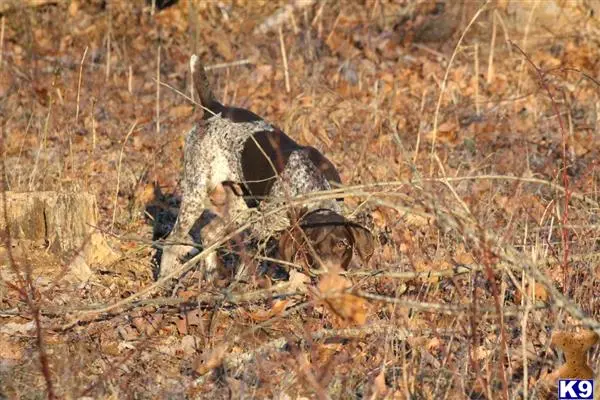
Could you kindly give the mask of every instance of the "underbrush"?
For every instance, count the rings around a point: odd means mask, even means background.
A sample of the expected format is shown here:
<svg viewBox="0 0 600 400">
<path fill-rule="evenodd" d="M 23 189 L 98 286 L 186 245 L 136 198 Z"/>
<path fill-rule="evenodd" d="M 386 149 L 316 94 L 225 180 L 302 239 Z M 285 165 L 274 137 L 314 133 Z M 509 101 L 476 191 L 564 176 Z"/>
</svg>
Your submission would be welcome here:
<svg viewBox="0 0 600 400">
<path fill-rule="evenodd" d="M 527 11 L 524 25 L 510 7 L 480 2 L 447 2 L 442 9 L 425 1 L 297 2 L 285 19 L 273 18 L 286 10 L 283 2 L 206 2 L 183 0 L 171 7 L 154 11 L 143 2 L 51 2 L 2 10 L 0 85 L 4 192 L 78 190 L 96 195 L 99 231 L 120 255 L 118 259 L 92 266 L 93 275 L 83 282 L 67 278 L 73 257 L 51 254 L 44 243 L 20 242 L 4 232 L 0 273 L 0 396 L 11 398 L 69 397 L 78 398 L 374 398 L 447 399 L 548 398 L 555 390 L 545 377 L 565 361 L 550 342 L 554 331 L 600 330 L 600 281 L 598 167 L 598 20 L 584 3 L 562 8 L 559 19 L 544 19 L 545 5 Z M 308 277 L 292 265 L 284 275 L 271 273 L 277 264 L 260 244 L 265 238 L 236 234 L 221 238 L 223 257 L 247 268 L 240 280 L 233 270 L 211 283 L 201 280 L 204 251 L 188 262 L 177 286 L 153 279 L 152 269 L 162 221 L 169 225 L 178 211 L 183 137 L 203 112 L 190 101 L 189 57 L 194 52 L 202 58 L 222 102 L 248 108 L 277 125 L 299 142 L 317 147 L 339 168 L 344 187 L 314 196 L 344 199 L 345 214 L 369 226 L 378 244 L 368 267 L 333 277 Z M 597 344 L 587 356 L 592 370 L 600 371 L 600 354 Z M 254 213 L 246 226 L 258 224 L 263 216 Z M 560 32 L 544 33 L 550 20 Z"/>
</svg>

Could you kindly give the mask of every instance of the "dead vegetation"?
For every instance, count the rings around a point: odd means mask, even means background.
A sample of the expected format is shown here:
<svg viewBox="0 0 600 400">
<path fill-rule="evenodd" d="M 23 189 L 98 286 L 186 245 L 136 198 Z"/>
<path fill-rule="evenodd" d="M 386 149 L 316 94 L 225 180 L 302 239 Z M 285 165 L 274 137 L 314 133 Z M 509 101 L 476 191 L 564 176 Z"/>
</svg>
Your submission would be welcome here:
<svg viewBox="0 0 600 400">
<path fill-rule="evenodd" d="M 183 1 L 162 10 L 142 1 L 9 1 L 0 5 L 0 96 L 3 211 L 14 192 L 30 201 L 39 192 L 94 194 L 99 216 L 79 219 L 117 253 L 90 260 L 91 276 L 70 275 L 81 252 L 50 251 L 52 239 L 33 228 L 33 240 L 18 235 L 19 224 L 3 224 L 0 272 L 0 397 L 17 398 L 352 398 L 447 399 L 545 398 L 554 394 L 552 377 L 563 373 L 564 356 L 552 350 L 554 331 L 600 331 L 599 175 L 600 135 L 598 128 L 600 24 L 598 5 L 589 0 L 404 1 Z M 153 241 L 165 236 L 177 212 L 183 136 L 201 113 L 190 100 L 188 58 L 196 52 L 208 66 L 222 101 L 249 108 L 281 127 L 299 142 L 317 147 L 337 165 L 346 186 L 317 196 L 344 199 L 348 214 L 371 227 L 379 243 L 367 269 L 312 278 L 292 267 L 282 275 L 267 251 L 270 245 L 238 233 L 219 239 L 224 259 L 245 262 L 245 275 L 224 269 L 213 284 L 199 280 L 202 251 L 183 267 L 189 272 L 174 289 L 152 279 Z M 584 349 L 566 362 L 599 373 L 599 347 L 586 340 Z M 246 224 L 259 224 L 265 216 L 251 214 Z M 37 221 L 48 217 L 42 206 Z"/>
</svg>

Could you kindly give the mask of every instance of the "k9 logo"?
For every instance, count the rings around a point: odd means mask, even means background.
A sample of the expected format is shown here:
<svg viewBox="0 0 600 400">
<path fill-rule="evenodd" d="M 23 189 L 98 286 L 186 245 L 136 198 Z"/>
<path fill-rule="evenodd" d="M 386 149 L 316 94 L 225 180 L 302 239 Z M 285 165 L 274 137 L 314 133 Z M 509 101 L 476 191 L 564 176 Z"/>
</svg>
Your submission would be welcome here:
<svg viewBox="0 0 600 400">
<path fill-rule="evenodd" d="M 559 380 L 558 391 L 558 400 L 586 400 L 591 399 L 593 400 L 594 396 L 593 392 L 594 390 L 594 384 L 593 380 L 565 379 L 567 380 Z"/>
</svg>

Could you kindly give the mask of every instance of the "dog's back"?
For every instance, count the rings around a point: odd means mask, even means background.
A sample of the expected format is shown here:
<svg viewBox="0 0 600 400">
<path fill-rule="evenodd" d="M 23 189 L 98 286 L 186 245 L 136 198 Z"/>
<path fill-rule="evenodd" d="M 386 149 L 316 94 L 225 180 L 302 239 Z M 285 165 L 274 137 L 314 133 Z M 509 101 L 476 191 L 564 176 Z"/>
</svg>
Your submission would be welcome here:
<svg viewBox="0 0 600 400">
<path fill-rule="evenodd" d="M 305 153 L 306 159 L 313 164 L 317 171 L 330 183 L 341 184 L 341 179 L 335 166 L 314 147 L 300 145 L 279 129 L 274 127 L 270 130 L 261 130 L 253 134 L 251 138 L 246 140 L 241 155 L 241 166 L 246 195 L 254 198 L 249 201 L 249 205 L 256 205 L 269 194 L 279 175 L 284 171 L 292 154 L 296 152 Z M 203 66 L 198 57 L 194 54 L 190 60 L 193 82 L 201 104 L 205 109 L 203 118 L 208 119 L 219 114 L 223 118 L 235 123 L 249 123 L 263 121 L 261 117 L 246 109 L 226 106 L 219 102 L 213 92 Z"/>
</svg>

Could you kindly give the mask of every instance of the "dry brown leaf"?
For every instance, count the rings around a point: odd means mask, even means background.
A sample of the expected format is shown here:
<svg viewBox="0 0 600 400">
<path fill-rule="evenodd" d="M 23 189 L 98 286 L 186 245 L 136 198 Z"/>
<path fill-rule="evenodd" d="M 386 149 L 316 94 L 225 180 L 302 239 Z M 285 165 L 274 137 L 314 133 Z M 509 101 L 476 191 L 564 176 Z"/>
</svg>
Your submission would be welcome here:
<svg viewBox="0 0 600 400">
<path fill-rule="evenodd" d="M 374 225 L 381 229 L 387 226 L 391 218 L 386 210 L 379 208 L 377 208 L 372 211 L 371 216 L 372 216 Z"/>
<path fill-rule="evenodd" d="M 155 196 L 154 185 L 150 183 L 138 187 L 136 190 L 135 199 L 141 204 L 147 204 L 151 203 L 154 199 Z"/>
<path fill-rule="evenodd" d="M 317 129 L 317 135 L 319 139 L 323 142 L 328 149 L 332 148 L 333 143 L 329 137 L 326 131 L 323 127 L 319 125 Z"/>
<path fill-rule="evenodd" d="M 187 313 L 186 316 L 189 325 L 192 326 L 200 326 L 202 323 L 202 317 L 199 310 L 195 309 Z"/>
<path fill-rule="evenodd" d="M 162 25 L 166 28 L 174 28 L 181 32 L 187 31 L 189 23 L 189 19 L 185 16 L 181 8 L 182 7 L 168 7 L 155 15 L 156 20 Z"/>
<path fill-rule="evenodd" d="M 301 134 L 302 142 L 308 144 L 314 145 L 316 142 L 316 138 L 309 127 L 308 126 L 304 126 L 301 132 Z"/>
<path fill-rule="evenodd" d="M 226 353 L 228 346 L 224 344 L 217 346 L 213 349 L 208 351 L 195 359 L 193 363 L 193 368 L 199 375 L 203 375 L 220 366 L 222 363 Z"/>
<path fill-rule="evenodd" d="M 351 288 L 352 285 L 350 281 L 337 273 L 337 271 L 332 271 L 322 276 L 319 282 L 318 287 L 321 294 L 326 297 L 333 294 L 339 294 L 347 289 Z"/>
<path fill-rule="evenodd" d="M 175 324 L 180 335 L 186 335 L 188 332 L 187 327 L 187 323 L 185 318 L 178 318 L 175 320 Z"/>
<path fill-rule="evenodd" d="M 290 300 L 276 300 L 270 310 L 261 310 L 254 312 L 248 314 L 251 319 L 258 322 L 265 321 L 270 319 L 276 316 L 284 311 L 286 307 Z"/>
<path fill-rule="evenodd" d="M 185 335 L 181 340 L 181 347 L 184 354 L 189 355 L 196 353 L 201 347 L 201 343 L 200 339 L 195 336 L 191 335 Z"/>
<path fill-rule="evenodd" d="M 176 106 L 169 109 L 169 114 L 168 112 L 169 117 L 176 119 L 180 119 L 189 117 L 192 113 L 193 111 L 193 105 L 184 104 L 182 105 Z"/>
<path fill-rule="evenodd" d="M 343 58 L 350 59 L 354 58 L 360 51 L 346 38 L 344 34 L 334 31 L 328 37 L 326 41 L 327 46 L 331 49 L 332 52 L 340 54 Z"/>
<path fill-rule="evenodd" d="M 175 320 L 175 324 L 180 334 L 186 335 L 188 332 L 187 326 L 202 326 L 202 317 L 199 310 L 195 309 L 186 313 L 185 315 L 181 316 Z"/>
<path fill-rule="evenodd" d="M 429 271 L 433 269 L 430 261 L 423 259 L 419 259 L 415 261 L 414 260 L 413 264 L 415 271 L 420 272 Z"/>
<path fill-rule="evenodd" d="M 480 361 L 486 359 L 490 354 L 490 350 L 488 349 L 484 346 L 479 346 L 475 348 L 474 347 L 472 356 L 474 360 L 476 360 Z"/>
<path fill-rule="evenodd" d="M 439 125 L 436 137 L 436 142 L 452 145 L 458 144 L 459 135 L 458 137 L 458 126 L 455 121 L 448 121 Z M 432 131 L 427 134 L 428 140 L 432 141 L 434 136 L 434 132 Z"/>
<path fill-rule="evenodd" d="M 23 356 L 23 346 L 19 345 L 18 341 L 14 340 L 10 335 L 0 334 L 0 360 L 21 360 Z"/>
<path fill-rule="evenodd" d="M 260 64 L 262 65 L 257 65 L 254 69 L 252 76 L 254 85 L 258 86 L 268 79 L 271 79 L 273 75 L 273 66 L 269 64 Z"/>
<path fill-rule="evenodd" d="M 351 323 L 359 325 L 363 325 L 366 321 L 366 313 L 368 306 L 368 302 L 364 299 L 345 291 L 353 285 L 347 279 L 335 273 L 330 272 L 322 277 L 318 285 L 319 292 L 321 299 L 328 308 L 345 323 Z"/>
<path fill-rule="evenodd" d="M 71 1 L 68 8 L 68 12 L 71 17 L 75 17 L 80 10 L 80 1 L 76 0 L 72 1 Z"/>
<path fill-rule="evenodd" d="M 113 341 L 110 342 L 101 344 L 102 353 L 107 355 L 116 356 L 117 356 L 122 353 L 118 343 Z"/>
<path fill-rule="evenodd" d="M 545 286 L 539 283 L 535 282 L 533 286 L 528 283 L 525 286 L 525 291 L 526 295 L 534 298 L 536 302 L 539 301 L 547 303 L 549 299 L 549 294 Z M 515 294 L 515 301 L 520 304 L 522 300 L 522 294 L 520 290 L 517 290 Z"/>
<path fill-rule="evenodd" d="M 234 53 L 233 48 L 228 35 L 223 34 L 218 36 L 214 37 L 214 42 L 216 46 L 218 53 L 222 55 L 225 60 L 229 61 L 234 59 Z"/>
<path fill-rule="evenodd" d="M 465 251 L 464 244 L 461 243 L 457 248 L 454 255 L 453 259 L 456 263 L 464 265 L 469 265 L 474 263 L 475 261 L 473 255 Z"/>
<path fill-rule="evenodd" d="M 123 340 L 128 341 L 132 341 L 138 339 L 139 339 L 140 335 L 130 326 L 121 326 L 117 328 L 117 331 Z"/>
<path fill-rule="evenodd" d="M 385 397 L 389 389 L 388 388 L 385 381 L 385 369 L 381 368 L 380 372 L 376 377 L 374 380 L 373 385 L 373 396 L 378 398 L 381 397 Z"/>
<path fill-rule="evenodd" d="M 411 347 L 416 348 L 423 347 L 428 342 L 428 338 L 424 336 L 411 336 L 407 338 L 407 341 Z"/>
<path fill-rule="evenodd" d="M 437 337 L 435 337 L 433 338 L 427 342 L 426 347 L 428 351 L 439 350 L 442 344 L 441 340 Z"/>
<path fill-rule="evenodd" d="M 148 323 L 145 317 L 135 317 L 137 318 L 133 318 L 132 322 L 133 324 L 140 333 L 144 333 L 147 331 L 148 327 Z"/>
<path fill-rule="evenodd" d="M 177 297 L 181 298 L 186 301 L 190 300 L 191 299 L 193 300 L 198 294 L 199 293 L 195 290 L 182 290 L 177 292 Z"/>
<path fill-rule="evenodd" d="M 443 259 L 431 261 L 427 259 L 423 259 L 419 258 L 413 263 L 416 272 L 428 272 L 453 269 L 451 268 L 455 267 L 448 261 Z M 442 278 L 439 276 L 423 276 L 421 279 L 427 282 L 434 283 L 438 283 Z"/>
<path fill-rule="evenodd" d="M 299 271 L 295 270 L 291 270 L 289 273 L 289 278 L 288 283 L 290 292 L 303 293 L 307 293 L 307 286 L 310 282 L 310 278 L 305 274 Z"/>
</svg>

